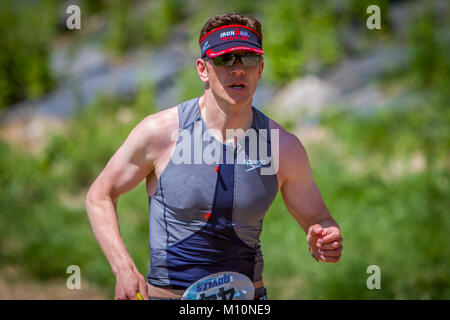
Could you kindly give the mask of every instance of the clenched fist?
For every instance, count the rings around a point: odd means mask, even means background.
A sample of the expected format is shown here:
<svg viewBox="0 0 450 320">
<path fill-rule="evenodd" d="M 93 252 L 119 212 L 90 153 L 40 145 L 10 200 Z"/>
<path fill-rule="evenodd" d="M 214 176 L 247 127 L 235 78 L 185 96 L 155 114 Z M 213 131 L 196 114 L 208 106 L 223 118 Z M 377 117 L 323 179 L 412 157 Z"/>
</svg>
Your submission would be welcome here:
<svg viewBox="0 0 450 320">
<path fill-rule="evenodd" d="M 343 238 L 341 237 L 340 230 L 338 227 L 333 226 L 325 228 L 318 224 L 314 224 L 308 228 L 307 241 L 312 251 L 313 256 L 319 261 L 334 263 L 339 261 L 342 253 L 343 245 L 342 247 Z"/>
</svg>

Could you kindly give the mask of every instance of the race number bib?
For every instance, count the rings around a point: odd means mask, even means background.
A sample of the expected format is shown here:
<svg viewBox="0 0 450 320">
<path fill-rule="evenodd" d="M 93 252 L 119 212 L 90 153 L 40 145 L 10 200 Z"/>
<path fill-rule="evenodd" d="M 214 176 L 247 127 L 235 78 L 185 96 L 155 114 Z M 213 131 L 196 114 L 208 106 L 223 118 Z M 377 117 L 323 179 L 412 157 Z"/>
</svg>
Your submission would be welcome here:
<svg viewBox="0 0 450 320">
<path fill-rule="evenodd" d="M 200 279 L 193 283 L 184 293 L 181 299 L 184 300 L 253 300 L 255 291 L 253 284 L 247 276 L 236 272 L 219 272 Z"/>
</svg>

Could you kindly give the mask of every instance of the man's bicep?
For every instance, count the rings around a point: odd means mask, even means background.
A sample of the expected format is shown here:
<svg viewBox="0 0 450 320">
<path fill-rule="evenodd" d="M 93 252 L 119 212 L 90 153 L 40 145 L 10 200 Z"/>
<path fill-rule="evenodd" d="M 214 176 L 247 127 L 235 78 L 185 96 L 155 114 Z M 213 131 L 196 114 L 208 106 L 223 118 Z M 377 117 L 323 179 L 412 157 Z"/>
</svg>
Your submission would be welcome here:
<svg viewBox="0 0 450 320">
<path fill-rule="evenodd" d="M 153 169 L 152 165 L 147 152 L 146 143 L 142 136 L 145 133 L 142 127 L 133 130 L 122 145 L 111 158 L 103 170 L 94 183 L 93 186 L 96 192 L 116 199 L 121 195 L 131 190 L 139 184 Z"/>
<path fill-rule="evenodd" d="M 124 146 L 122 146 L 113 157 L 105 168 L 104 172 L 105 180 L 110 185 L 109 193 L 115 198 L 131 190 L 139 184 L 151 171 L 151 166 L 146 161 L 145 155 L 140 152 L 137 152 L 131 155 L 123 150 Z"/>
</svg>

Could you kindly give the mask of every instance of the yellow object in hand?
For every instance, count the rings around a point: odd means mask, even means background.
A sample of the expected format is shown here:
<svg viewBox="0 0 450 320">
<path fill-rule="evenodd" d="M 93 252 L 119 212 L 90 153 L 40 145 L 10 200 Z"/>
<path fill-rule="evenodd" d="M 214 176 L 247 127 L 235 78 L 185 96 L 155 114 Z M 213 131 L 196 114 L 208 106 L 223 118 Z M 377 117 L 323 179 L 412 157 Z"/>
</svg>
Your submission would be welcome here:
<svg viewBox="0 0 450 320">
<path fill-rule="evenodd" d="M 144 299 L 140 293 L 141 292 L 137 292 L 137 299 L 140 300 L 144 300 Z"/>
</svg>

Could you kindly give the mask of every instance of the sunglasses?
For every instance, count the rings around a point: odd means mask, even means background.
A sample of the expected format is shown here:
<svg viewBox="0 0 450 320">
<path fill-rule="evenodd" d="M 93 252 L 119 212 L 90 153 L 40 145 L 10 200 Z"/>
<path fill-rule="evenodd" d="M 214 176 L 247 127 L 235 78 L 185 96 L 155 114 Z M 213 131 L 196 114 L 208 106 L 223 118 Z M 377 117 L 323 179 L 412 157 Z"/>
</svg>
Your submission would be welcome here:
<svg viewBox="0 0 450 320">
<path fill-rule="evenodd" d="M 235 62 L 237 58 L 238 58 L 245 67 L 257 67 L 262 58 L 262 56 L 258 54 L 253 54 L 253 53 L 238 55 L 230 53 L 226 53 L 228 54 L 224 54 L 217 57 L 211 58 L 209 57 L 204 59 L 212 60 L 216 66 L 223 66 L 232 67 Z"/>
</svg>

